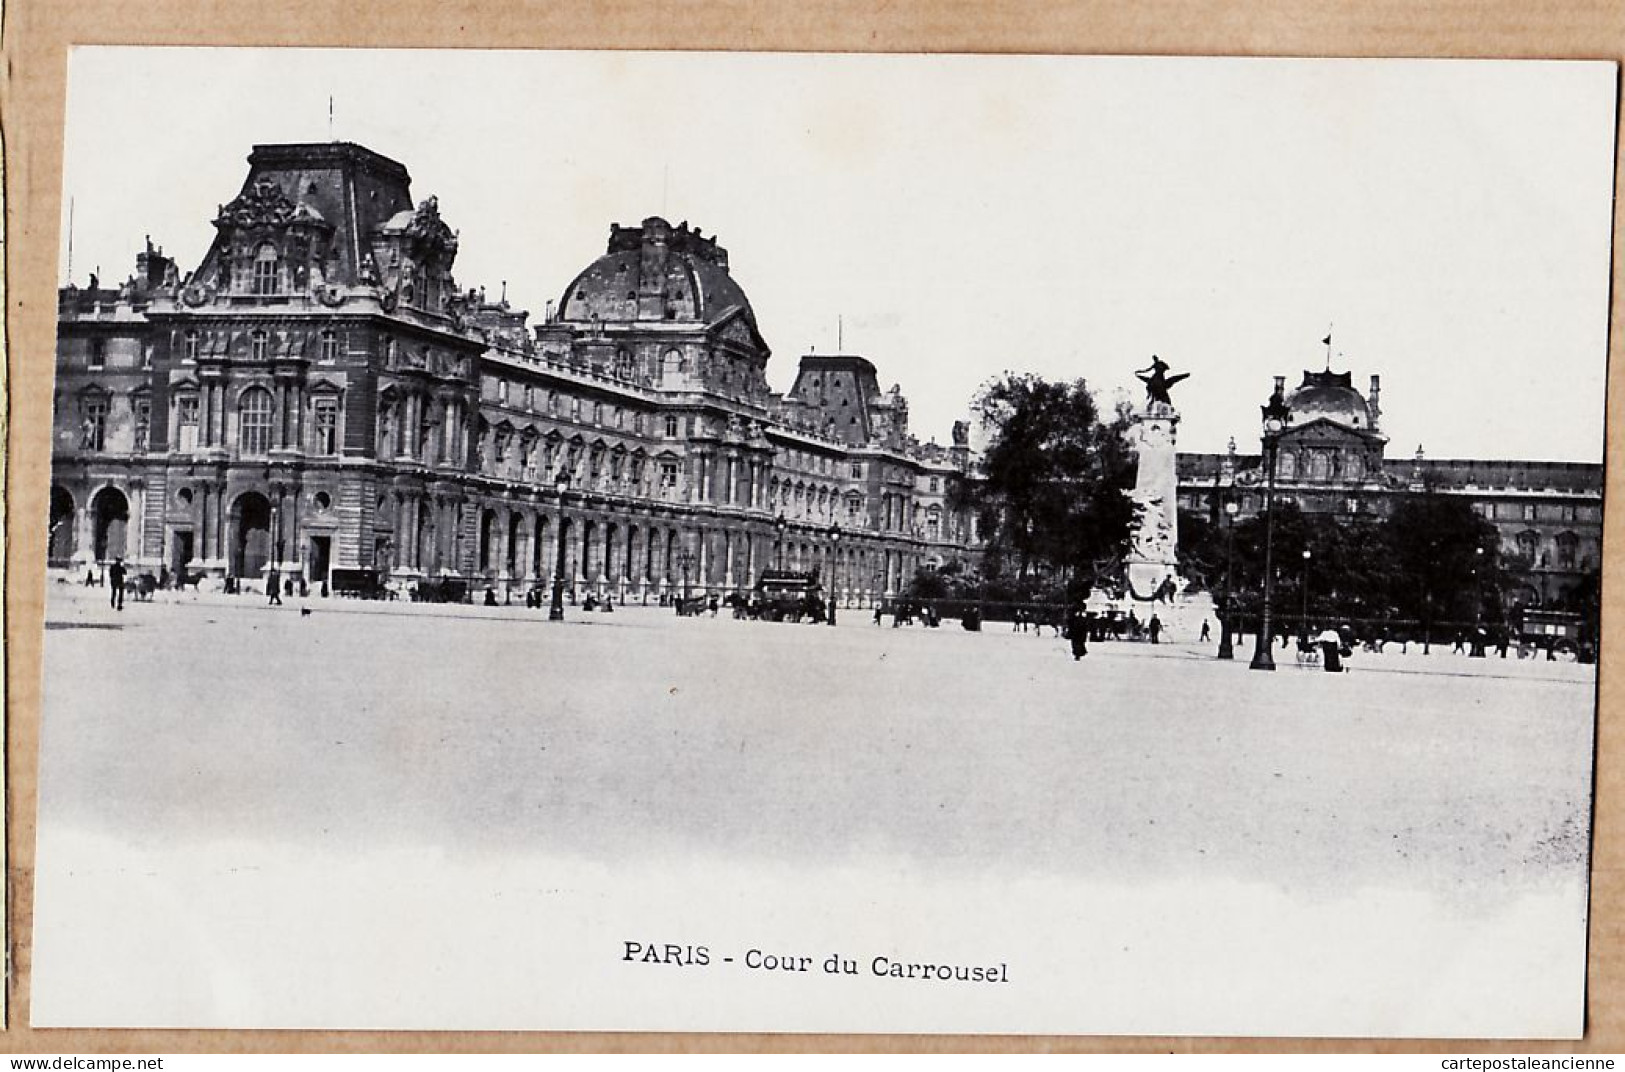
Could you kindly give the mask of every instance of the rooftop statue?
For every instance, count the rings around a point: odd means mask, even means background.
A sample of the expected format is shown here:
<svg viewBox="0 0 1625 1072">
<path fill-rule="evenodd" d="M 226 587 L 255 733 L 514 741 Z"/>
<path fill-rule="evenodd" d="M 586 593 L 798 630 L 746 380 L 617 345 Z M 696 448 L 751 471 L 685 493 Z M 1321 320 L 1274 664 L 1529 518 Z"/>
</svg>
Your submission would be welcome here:
<svg viewBox="0 0 1625 1072">
<path fill-rule="evenodd" d="M 1169 394 L 1169 388 L 1189 377 L 1189 372 L 1170 376 L 1167 374 L 1170 366 L 1154 354 L 1152 364 L 1146 369 L 1136 371 L 1135 375 L 1147 385 L 1147 402 L 1172 406 Z"/>
</svg>

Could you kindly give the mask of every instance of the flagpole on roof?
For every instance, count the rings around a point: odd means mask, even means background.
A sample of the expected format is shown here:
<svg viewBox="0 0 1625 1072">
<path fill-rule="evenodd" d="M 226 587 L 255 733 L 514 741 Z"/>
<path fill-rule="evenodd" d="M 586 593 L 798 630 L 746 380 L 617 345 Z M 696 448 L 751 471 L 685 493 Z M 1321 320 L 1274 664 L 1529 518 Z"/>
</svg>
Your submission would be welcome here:
<svg viewBox="0 0 1625 1072">
<path fill-rule="evenodd" d="M 1329 322 L 1329 328 L 1328 335 L 1322 340 L 1326 347 L 1326 371 L 1330 372 L 1330 368 L 1332 353 L 1332 343 L 1333 335 L 1331 329 L 1332 325 Z"/>
</svg>

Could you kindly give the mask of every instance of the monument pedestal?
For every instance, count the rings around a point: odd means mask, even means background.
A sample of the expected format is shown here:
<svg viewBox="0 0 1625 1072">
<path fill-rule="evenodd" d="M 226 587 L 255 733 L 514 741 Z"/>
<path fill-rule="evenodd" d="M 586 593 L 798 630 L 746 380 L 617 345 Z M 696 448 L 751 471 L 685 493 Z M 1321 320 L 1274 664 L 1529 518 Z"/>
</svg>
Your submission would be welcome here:
<svg viewBox="0 0 1625 1072">
<path fill-rule="evenodd" d="M 1176 596 L 1179 584 L 1177 565 L 1178 517 L 1176 453 L 1177 412 L 1167 403 L 1151 402 L 1136 420 L 1138 458 L 1135 487 L 1133 492 L 1134 524 L 1127 564 L 1127 579 L 1131 597 L 1139 602 Z"/>
</svg>

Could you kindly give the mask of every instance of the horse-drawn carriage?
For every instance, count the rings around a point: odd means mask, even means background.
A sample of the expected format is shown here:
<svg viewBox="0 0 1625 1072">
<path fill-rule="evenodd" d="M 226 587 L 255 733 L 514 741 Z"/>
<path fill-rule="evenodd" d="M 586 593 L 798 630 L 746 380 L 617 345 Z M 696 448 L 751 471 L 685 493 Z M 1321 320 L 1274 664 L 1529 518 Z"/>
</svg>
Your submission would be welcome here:
<svg viewBox="0 0 1625 1072">
<path fill-rule="evenodd" d="M 773 621 L 804 621 L 823 622 L 827 613 L 827 607 L 817 572 L 769 570 L 763 572 L 757 583 L 752 601 L 755 618 Z"/>
<path fill-rule="evenodd" d="M 393 593 L 387 585 L 387 577 L 384 570 L 373 568 L 332 568 L 329 573 L 328 582 L 331 593 L 336 596 L 376 600 L 393 598 Z"/>
</svg>

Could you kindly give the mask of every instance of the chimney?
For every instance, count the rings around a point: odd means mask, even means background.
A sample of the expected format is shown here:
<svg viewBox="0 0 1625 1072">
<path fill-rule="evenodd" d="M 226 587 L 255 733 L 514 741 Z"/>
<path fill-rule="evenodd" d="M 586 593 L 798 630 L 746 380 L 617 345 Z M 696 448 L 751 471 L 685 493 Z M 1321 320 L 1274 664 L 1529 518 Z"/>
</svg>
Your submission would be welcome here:
<svg viewBox="0 0 1625 1072">
<path fill-rule="evenodd" d="M 1368 395 L 1369 427 L 1371 431 L 1379 430 L 1381 412 L 1380 401 L 1380 375 L 1373 374 L 1370 379 L 1370 387 Z"/>
</svg>

